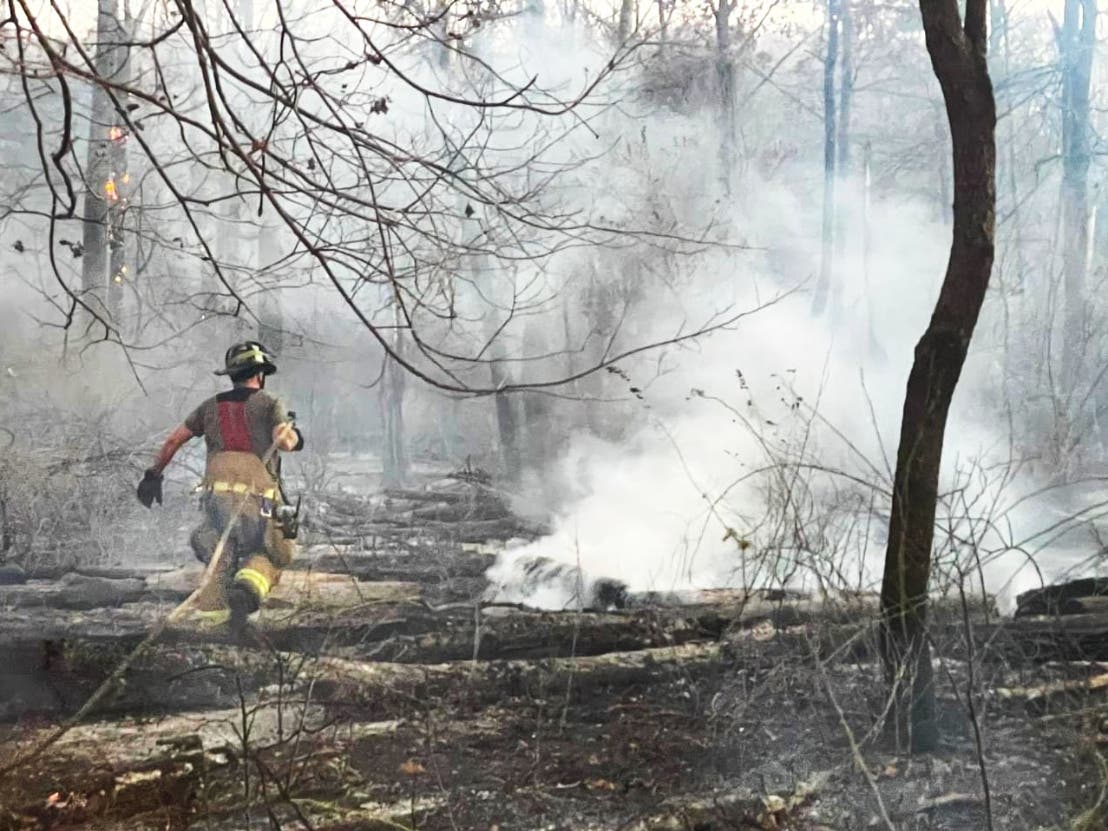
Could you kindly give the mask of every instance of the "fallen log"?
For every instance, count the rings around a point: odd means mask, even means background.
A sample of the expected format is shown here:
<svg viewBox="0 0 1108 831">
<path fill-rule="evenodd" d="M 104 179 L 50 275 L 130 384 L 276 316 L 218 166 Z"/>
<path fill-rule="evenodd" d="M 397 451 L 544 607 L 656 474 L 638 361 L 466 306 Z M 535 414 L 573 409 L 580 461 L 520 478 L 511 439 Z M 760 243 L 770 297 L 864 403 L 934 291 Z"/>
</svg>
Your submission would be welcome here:
<svg viewBox="0 0 1108 831">
<path fill-rule="evenodd" d="M 420 592 L 419 584 L 408 581 L 364 581 L 351 574 L 331 572 L 317 569 L 305 570 L 290 569 L 283 572 L 279 581 L 267 599 L 266 608 L 300 608 L 346 606 L 355 606 L 367 603 L 403 603 L 418 599 Z M 198 563 L 159 575 L 146 582 L 151 593 L 161 593 L 165 596 L 186 596 L 198 586 L 204 571 L 203 566 Z"/>
<path fill-rule="evenodd" d="M 1108 661 L 1108 614 L 1079 614 L 1056 618 L 1022 618 L 974 626 L 979 653 L 983 651 L 985 658 L 997 658 L 1016 664 L 1036 664 L 1053 661 Z"/>
<path fill-rule="evenodd" d="M 724 647 L 715 643 L 656 648 L 594 656 L 526 661 L 516 660 L 412 665 L 408 664 L 358 661 L 324 655 L 304 666 L 298 681 L 310 685 L 318 700 L 336 707 L 355 706 L 360 713 L 387 714 L 451 702 L 485 703 L 518 696 L 540 698 L 551 695 L 574 701 L 586 699 L 598 689 L 653 683 L 665 676 L 691 676 L 719 670 Z"/>
<path fill-rule="evenodd" d="M 426 627 L 426 634 L 397 638 L 344 650 L 344 654 L 358 658 L 366 649 L 377 660 L 408 662 L 435 663 L 471 659 L 485 660 L 536 659 L 578 656 L 591 656 L 656 647 L 718 640 L 722 632 L 719 619 L 662 612 L 634 615 L 619 615 L 601 612 L 585 613 L 548 612 L 536 610 L 475 609 L 471 607 L 449 617 L 439 614 Z"/>
<path fill-rule="evenodd" d="M 261 641 L 268 649 L 312 655 L 327 652 L 361 660 L 440 663 L 477 657 L 484 659 L 565 657 L 713 640 L 719 636 L 718 621 L 662 614 L 626 616 L 515 611 L 483 614 L 475 630 L 473 606 L 457 606 L 436 612 L 422 603 L 365 602 L 355 606 L 269 606 L 254 621 Z M 55 611 L 49 618 L 53 631 L 30 619 L 19 636 L 0 642 L 0 658 L 6 670 L 0 677 L 0 720 L 12 719 L 27 712 L 52 713 L 75 711 L 168 610 L 147 604 L 120 621 L 118 611 L 103 610 L 99 618 L 71 611 L 66 617 Z M 198 699 L 224 706 L 235 696 L 235 671 L 249 690 L 264 684 L 265 666 L 252 659 L 243 663 L 237 655 L 264 656 L 264 652 L 233 648 L 225 627 L 176 623 L 164 630 L 160 643 L 132 668 L 120 693 L 104 703 L 99 712 L 159 711 Z"/>
<path fill-rule="evenodd" d="M 414 522 L 410 520 L 398 521 L 377 520 L 370 522 L 360 522 L 347 526 L 330 523 L 314 523 L 308 526 L 316 542 L 343 545 L 360 545 L 371 539 L 409 538 L 430 541 L 484 542 L 488 540 L 505 540 L 517 537 L 526 538 L 535 538 L 549 534 L 549 527 L 516 518 L 506 519 L 484 519 L 447 522 L 431 519 Z"/>
<path fill-rule="evenodd" d="M 24 584 L 0 588 L 0 606 L 23 608 L 29 606 L 44 606 L 63 609 L 87 609 L 122 605 L 144 599 L 147 591 L 145 581 L 137 578 L 114 579 L 103 577 L 91 577 L 68 572 L 58 581 L 29 581 Z"/>
<path fill-rule="evenodd" d="M 463 551 L 455 547 L 443 551 L 395 553 L 363 548 L 359 546 L 313 545 L 305 547 L 289 568 L 293 570 L 308 569 L 350 575 L 362 580 L 402 580 L 433 584 L 460 577 L 481 578 L 496 559 L 494 555 Z"/>
<path fill-rule="evenodd" d="M 26 572 L 27 578 L 34 580 L 60 580 L 68 574 L 74 574 L 90 578 L 101 578 L 113 580 L 130 579 L 144 580 L 152 576 L 173 570 L 173 565 L 157 564 L 151 564 L 144 566 L 85 566 L 69 567 L 61 565 L 37 565 Z"/>
<path fill-rule="evenodd" d="M 1029 714 L 1042 715 L 1052 711 L 1068 709 L 1087 704 L 1090 698 L 1108 694 L 1108 673 L 1102 673 L 1087 679 L 1077 680 L 1066 680 L 1026 687 L 1005 687 L 997 688 L 995 693 L 1001 702 L 1018 702 L 1023 704 Z"/>
<path fill-rule="evenodd" d="M 1017 618 L 1041 615 L 1065 615 L 1078 614 L 1091 610 L 1081 603 L 1090 598 L 1108 596 L 1108 578 L 1084 578 L 1057 584 L 1051 585 L 1021 593 L 1016 597 L 1017 607 L 1015 614 Z"/>
<path fill-rule="evenodd" d="M 510 524 L 515 522 L 515 517 L 511 516 L 503 507 L 495 504 L 467 503 L 444 504 L 440 503 L 411 509 L 395 516 L 396 522 L 404 524 L 413 524 L 421 520 L 434 520 L 453 523 L 474 522 L 493 522 Z"/>
<path fill-rule="evenodd" d="M 488 501 L 500 500 L 493 492 L 483 491 L 444 491 L 418 490 L 395 488 L 389 488 L 382 492 L 383 496 L 390 500 L 404 500 L 423 503 L 444 503 L 453 504 L 483 500 Z"/>
</svg>

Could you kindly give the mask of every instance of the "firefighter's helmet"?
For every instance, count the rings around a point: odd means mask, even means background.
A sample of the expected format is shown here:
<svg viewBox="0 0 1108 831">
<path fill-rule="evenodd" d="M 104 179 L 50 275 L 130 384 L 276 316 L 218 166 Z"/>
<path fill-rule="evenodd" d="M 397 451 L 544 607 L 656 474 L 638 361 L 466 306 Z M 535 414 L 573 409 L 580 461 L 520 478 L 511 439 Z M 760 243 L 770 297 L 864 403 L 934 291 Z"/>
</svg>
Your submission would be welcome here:
<svg viewBox="0 0 1108 831">
<path fill-rule="evenodd" d="M 233 345 L 226 351 L 224 368 L 215 371 L 215 375 L 224 375 L 237 376 L 241 374 L 254 374 L 261 372 L 268 376 L 278 371 L 272 356 L 262 344 L 256 341 L 248 341 Z"/>
</svg>

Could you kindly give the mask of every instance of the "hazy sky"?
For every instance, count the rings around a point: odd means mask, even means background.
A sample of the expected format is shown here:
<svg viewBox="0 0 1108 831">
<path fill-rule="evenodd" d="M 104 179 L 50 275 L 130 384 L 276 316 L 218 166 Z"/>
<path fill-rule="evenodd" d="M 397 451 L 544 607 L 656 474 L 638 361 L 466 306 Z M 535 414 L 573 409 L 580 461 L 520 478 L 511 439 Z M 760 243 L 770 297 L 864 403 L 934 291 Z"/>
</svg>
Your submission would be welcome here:
<svg viewBox="0 0 1108 831">
<path fill-rule="evenodd" d="M 772 11 L 772 18 L 779 21 L 786 19 L 805 25 L 816 26 L 821 25 L 824 15 L 822 4 L 805 0 L 786 0 Z M 95 29 L 98 0 L 58 0 L 58 5 L 68 14 L 71 25 L 77 34 L 89 34 Z M 1051 12 L 1060 19 L 1062 14 L 1064 0 L 1008 0 L 1008 12 L 1019 17 L 1041 15 Z M 50 0 L 30 0 L 31 7 L 40 9 L 39 15 L 44 22 L 55 16 L 50 9 Z M 640 14 L 644 15 L 643 22 L 648 28 L 653 22 L 654 4 L 645 0 L 639 0 Z M 613 0 L 594 1 L 593 5 L 602 9 L 613 19 L 618 15 L 618 3 Z M 135 11 L 150 5 L 150 0 L 130 0 Z M 125 0 L 117 0 L 121 8 Z"/>
</svg>

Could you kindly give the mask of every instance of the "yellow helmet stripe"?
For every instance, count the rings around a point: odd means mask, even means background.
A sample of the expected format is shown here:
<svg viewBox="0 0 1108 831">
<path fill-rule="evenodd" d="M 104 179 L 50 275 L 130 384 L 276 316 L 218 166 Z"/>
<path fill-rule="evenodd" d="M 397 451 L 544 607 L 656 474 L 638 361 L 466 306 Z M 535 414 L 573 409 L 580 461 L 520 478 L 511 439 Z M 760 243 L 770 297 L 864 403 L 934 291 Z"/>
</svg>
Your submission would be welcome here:
<svg viewBox="0 0 1108 831">
<path fill-rule="evenodd" d="M 266 363 L 266 358 L 265 354 L 255 347 L 248 352 L 243 352 L 233 357 L 231 363 L 234 365 L 249 363 Z"/>
</svg>

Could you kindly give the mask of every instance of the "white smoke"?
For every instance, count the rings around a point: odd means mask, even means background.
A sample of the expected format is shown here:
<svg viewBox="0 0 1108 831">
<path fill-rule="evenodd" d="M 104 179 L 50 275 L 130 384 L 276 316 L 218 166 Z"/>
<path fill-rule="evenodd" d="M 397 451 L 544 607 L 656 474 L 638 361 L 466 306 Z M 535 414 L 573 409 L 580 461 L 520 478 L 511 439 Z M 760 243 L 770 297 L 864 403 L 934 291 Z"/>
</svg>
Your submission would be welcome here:
<svg viewBox="0 0 1108 831">
<path fill-rule="evenodd" d="M 505 554 L 489 576 L 505 598 L 553 608 L 574 604 L 565 584 L 518 579 L 528 561 L 543 558 L 580 568 L 585 582 L 603 577 L 623 581 L 633 592 L 722 587 L 876 590 L 880 585 L 889 499 L 904 391 L 916 341 L 926 326 L 944 270 L 950 230 L 908 201 L 875 205 L 882 230 L 871 251 L 868 286 L 858 256 L 849 253 L 842 271 L 843 291 L 834 323 L 812 317 L 809 292 L 791 295 L 726 331 L 666 356 L 670 371 L 647 385 L 631 370 L 629 383 L 641 386 L 646 425 L 624 442 L 606 442 L 587 434 L 578 435 L 558 465 L 557 477 L 570 495 L 557 513 L 553 534 Z M 980 578 L 1004 611 L 1011 611 L 1016 593 L 1040 584 L 1039 568 L 1059 575 L 1081 554 L 1080 529 L 1069 535 L 1078 548 L 1067 553 L 1008 550 L 1073 507 L 1071 501 L 1054 510 L 1037 498 L 1020 501 L 1041 484 L 1016 470 L 1008 457 L 1009 437 L 981 396 L 996 368 L 979 332 L 955 397 L 947 430 L 941 492 L 951 494 L 939 511 L 937 541 L 935 588 L 943 591 L 951 574 L 967 573 L 967 590 L 977 591 Z M 699 276 L 688 296 L 689 306 L 725 296 L 752 305 L 775 289 L 789 288 L 774 271 L 771 256 L 739 255 L 725 268 Z M 766 187 L 762 204 L 775 206 L 764 243 L 771 252 L 783 248 L 780 235 L 788 226 L 790 196 Z M 938 542 L 961 537 L 977 545 Z"/>
</svg>

